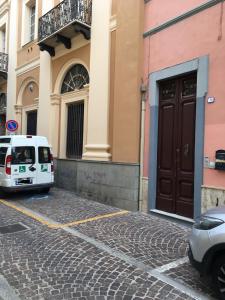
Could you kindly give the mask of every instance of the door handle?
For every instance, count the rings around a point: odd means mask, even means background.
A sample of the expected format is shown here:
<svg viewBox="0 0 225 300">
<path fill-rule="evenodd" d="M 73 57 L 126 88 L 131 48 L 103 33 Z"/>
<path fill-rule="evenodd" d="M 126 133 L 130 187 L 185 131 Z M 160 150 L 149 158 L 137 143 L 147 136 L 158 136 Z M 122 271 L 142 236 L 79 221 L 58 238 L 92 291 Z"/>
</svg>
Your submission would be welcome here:
<svg viewBox="0 0 225 300">
<path fill-rule="evenodd" d="M 188 156 L 189 150 L 189 144 L 185 144 L 184 147 L 184 156 Z"/>
<path fill-rule="evenodd" d="M 32 172 L 33 172 L 37 169 L 36 168 L 32 166 L 28 168 L 30 169 L 29 170 Z"/>
</svg>

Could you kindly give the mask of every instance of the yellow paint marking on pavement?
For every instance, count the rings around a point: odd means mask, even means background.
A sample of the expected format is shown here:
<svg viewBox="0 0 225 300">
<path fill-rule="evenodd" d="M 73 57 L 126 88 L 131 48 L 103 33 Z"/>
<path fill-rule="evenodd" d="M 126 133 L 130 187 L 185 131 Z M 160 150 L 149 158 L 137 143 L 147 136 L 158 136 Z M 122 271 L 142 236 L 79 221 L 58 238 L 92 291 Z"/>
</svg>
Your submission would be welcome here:
<svg viewBox="0 0 225 300">
<path fill-rule="evenodd" d="M 35 220 L 44 225 L 48 226 L 49 228 L 56 229 L 73 226 L 98 220 L 112 217 L 122 215 L 129 213 L 129 212 L 124 210 L 113 213 L 95 216 L 95 217 L 85 219 L 71 222 L 70 223 L 62 224 L 58 224 L 60 223 L 53 224 L 38 216 L 29 211 L 24 208 L 19 207 L 7 201 L 0 199 L 0 203 L 1 203 L 20 212 L 25 215 Z"/>
<path fill-rule="evenodd" d="M 109 218 L 116 216 L 123 215 L 128 213 L 129 212 L 124 210 L 122 211 L 121 211 L 113 213 L 102 215 L 101 215 L 94 217 L 86 219 L 76 221 L 60 225 L 56 224 L 52 224 L 48 226 L 51 228 L 61 228 L 68 227 L 76 225 L 80 225 L 81 224 L 90 222 L 95 221 L 102 219 Z"/>
<path fill-rule="evenodd" d="M 49 222 L 48 222 L 42 218 L 34 215 L 25 209 L 18 207 L 15 205 L 4 200 L 0 200 L 0 204 L 1 203 L 20 212 L 25 215 L 41 223 L 41 224 L 49 226 L 50 225 Z"/>
</svg>

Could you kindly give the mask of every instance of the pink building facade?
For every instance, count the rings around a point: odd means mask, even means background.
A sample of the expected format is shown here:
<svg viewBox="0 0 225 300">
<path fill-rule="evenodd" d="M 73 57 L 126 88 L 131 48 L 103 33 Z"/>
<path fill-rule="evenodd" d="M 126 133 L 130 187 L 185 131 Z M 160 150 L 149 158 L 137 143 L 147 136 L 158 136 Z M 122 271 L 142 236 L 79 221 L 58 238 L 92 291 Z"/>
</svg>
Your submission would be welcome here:
<svg viewBox="0 0 225 300">
<path fill-rule="evenodd" d="M 141 204 L 142 210 L 153 211 L 174 216 L 192 219 L 207 209 L 225 203 L 225 83 L 225 6 L 222 0 L 191 0 L 185 1 L 145 0 L 144 48 L 144 61 L 143 80 L 147 87 L 144 123 L 143 169 L 141 181 L 142 191 Z"/>
</svg>

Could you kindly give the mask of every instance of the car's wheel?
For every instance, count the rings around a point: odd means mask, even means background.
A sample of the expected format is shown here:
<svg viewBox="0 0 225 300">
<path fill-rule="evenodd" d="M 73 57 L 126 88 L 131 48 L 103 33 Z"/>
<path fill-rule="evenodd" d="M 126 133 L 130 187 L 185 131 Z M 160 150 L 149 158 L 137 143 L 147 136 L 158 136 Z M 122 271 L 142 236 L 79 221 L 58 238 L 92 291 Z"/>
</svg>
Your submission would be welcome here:
<svg viewBox="0 0 225 300">
<path fill-rule="evenodd" d="M 225 255 L 223 256 L 221 256 L 214 262 L 213 267 L 213 273 L 212 273 L 215 290 L 219 298 L 220 299 L 225 300 Z"/>
</svg>

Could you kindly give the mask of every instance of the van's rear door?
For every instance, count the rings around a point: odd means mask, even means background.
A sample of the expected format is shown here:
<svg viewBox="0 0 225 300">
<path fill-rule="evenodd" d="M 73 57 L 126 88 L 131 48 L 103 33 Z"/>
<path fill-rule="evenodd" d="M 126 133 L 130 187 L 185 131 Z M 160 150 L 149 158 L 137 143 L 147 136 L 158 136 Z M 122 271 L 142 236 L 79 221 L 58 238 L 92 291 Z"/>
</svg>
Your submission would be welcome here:
<svg viewBox="0 0 225 300">
<path fill-rule="evenodd" d="M 0 187 L 3 180 L 5 180 L 6 177 L 5 172 L 5 162 L 8 149 L 8 147 L 6 146 L 0 146 Z"/>
<path fill-rule="evenodd" d="M 37 175 L 37 184 L 41 184 L 50 183 L 52 182 L 51 161 L 51 152 L 49 147 L 45 146 L 38 146 L 38 150 L 37 148 L 38 154 Z"/>
<path fill-rule="evenodd" d="M 33 146 L 14 146 L 16 147 L 12 147 L 11 153 L 12 157 L 11 170 L 11 182 L 12 186 L 31 185 L 36 184 L 37 182 L 36 174 L 37 172 L 37 164 L 35 152 L 35 147 Z"/>
</svg>

